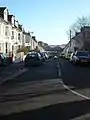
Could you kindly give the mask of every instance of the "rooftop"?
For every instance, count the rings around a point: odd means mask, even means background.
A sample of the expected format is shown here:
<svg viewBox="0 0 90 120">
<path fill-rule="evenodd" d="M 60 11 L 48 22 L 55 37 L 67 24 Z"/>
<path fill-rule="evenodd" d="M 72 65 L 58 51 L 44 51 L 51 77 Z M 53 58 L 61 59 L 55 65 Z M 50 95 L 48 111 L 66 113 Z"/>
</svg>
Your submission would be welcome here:
<svg viewBox="0 0 90 120">
<path fill-rule="evenodd" d="M 0 13 L 4 13 L 2 12 L 7 8 L 5 7 L 0 7 Z"/>
<path fill-rule="evenodd" d="M 3 13 L 6 8 L 7 7 L 0 7 L 0 15 L 3 19 Z"/>
</svg>

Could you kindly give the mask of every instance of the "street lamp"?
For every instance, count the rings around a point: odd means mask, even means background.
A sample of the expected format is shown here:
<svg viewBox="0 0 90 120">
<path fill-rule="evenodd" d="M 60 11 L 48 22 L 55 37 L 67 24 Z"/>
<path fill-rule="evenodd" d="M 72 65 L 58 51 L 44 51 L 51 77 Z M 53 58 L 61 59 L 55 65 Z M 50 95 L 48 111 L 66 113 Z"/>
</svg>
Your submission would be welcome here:
<svg viewBox="0 0 90 120">
<path fill-rule="evenodd" d="M 72 31 L 70 29 L 70 48 L 71 46 L 71 35 Z"/>
<path fill-rule="evenodd" d="M 8 44 L 6 40 L 5 46 L 6 50 L 6 54 L 8 52 L 7 49 L 7 44 Z"/>
</svg>

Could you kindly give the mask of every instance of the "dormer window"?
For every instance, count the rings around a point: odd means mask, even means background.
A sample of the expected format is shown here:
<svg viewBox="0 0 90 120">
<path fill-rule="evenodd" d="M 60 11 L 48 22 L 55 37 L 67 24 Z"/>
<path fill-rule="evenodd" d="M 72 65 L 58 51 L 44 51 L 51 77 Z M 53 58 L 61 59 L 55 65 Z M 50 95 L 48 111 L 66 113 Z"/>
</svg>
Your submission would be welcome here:
<svg viewBox="0 0 90 120">
<path fill-rule="evenodd" d="M 4 20 L 7 21 L 8 21 L 8 10 L 6 8 L 4 11 Z"/>
</svg>

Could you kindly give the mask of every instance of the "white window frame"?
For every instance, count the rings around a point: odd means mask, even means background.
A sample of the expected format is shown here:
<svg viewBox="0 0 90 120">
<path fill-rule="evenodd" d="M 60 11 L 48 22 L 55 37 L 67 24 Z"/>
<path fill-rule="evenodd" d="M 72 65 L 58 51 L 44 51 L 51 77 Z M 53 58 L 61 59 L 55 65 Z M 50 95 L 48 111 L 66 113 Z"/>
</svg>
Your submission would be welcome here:
<svg viewBox="0 0 90 120">
<path fill-rule="evenodd" d="M 5 36 L 8 36 L 9 28 L 9 26 L 5 26 Z"/>
</svg>

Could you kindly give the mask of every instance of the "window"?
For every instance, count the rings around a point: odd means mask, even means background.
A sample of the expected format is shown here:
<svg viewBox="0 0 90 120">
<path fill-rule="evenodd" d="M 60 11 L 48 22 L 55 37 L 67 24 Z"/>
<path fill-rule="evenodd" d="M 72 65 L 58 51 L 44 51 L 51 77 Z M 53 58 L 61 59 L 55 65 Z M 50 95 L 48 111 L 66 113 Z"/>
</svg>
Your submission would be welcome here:
<svg viewBox="0 0 90 120">
<path fill-rule="evenodd" d="M 90 56 L 89 52 L 77 52 L 77 56 Z"/>
<path fill-rule="evenodd" d="M 5 29 L 5 34 L 7 37 L 8 33 L 8 26 L 6 26 Z"/>
<path fill-rule="evenodd" d="M 20 33 L 18 33 L 18 40 L 20 40 Z"/>
<path fill-rule="evenodd" d="M 12 39 L 14 39 L 14 31 L 12 31 Z"/>
</svg>

